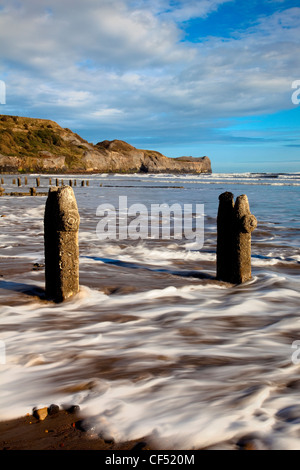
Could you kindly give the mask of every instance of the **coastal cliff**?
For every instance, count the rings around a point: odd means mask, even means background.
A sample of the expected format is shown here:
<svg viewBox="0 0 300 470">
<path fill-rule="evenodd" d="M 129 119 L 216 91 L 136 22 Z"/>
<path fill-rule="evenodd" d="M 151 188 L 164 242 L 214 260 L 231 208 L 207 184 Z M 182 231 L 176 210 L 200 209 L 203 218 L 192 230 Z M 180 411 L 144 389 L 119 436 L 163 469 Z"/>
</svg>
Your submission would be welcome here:
<svg viewBox="0 0 300 470">
<path fill-rule="evenodd" d="M 0 172 L 4 173 L 15 172 L 30 173 L 34 172 L 45 173 L 139 173 L 211 173 L 211 163 L 208 157 L 195 158 L 191 157 L 169 158 L 156 151 L 138 149 L 125 142 L 118 140 L 100 142 L 95 145 L 88 142 L 69 129 L 60 127 L 55 121 L 14 116 L 0 115 Z"/>
</svg>

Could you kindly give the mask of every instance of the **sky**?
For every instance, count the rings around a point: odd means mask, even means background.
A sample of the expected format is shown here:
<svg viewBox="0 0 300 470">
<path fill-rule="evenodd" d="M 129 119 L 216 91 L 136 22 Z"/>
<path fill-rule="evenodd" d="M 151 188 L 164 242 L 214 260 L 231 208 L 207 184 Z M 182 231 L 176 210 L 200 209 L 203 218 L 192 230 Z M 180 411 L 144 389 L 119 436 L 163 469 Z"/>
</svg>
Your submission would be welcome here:
<svg viewBox="0 0 300 470">
<path fill-rule="evenodd" d="M 50 119 L 74 131 L 90 142 L 118 139 L 123 140 L 138 148 L 156 150 L 169 157 L 190 156 L 198 157 L 206 155 L 211 159 L 213 172 L 300 172 L 300 0 L 119 0 L 0 0 L 0 84 L 5 85 L 5 101 L 0 99 L 0 114 L 5 114 Z"/>
</svg>

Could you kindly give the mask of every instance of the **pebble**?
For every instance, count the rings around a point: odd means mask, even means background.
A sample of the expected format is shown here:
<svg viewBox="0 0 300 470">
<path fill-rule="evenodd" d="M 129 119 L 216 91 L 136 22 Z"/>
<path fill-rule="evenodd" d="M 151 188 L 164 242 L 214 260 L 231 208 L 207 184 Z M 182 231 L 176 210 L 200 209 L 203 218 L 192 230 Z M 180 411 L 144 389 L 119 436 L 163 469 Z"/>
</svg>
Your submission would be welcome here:
<svg viewBox="0 0 300 470">
<path fill-rule="evenodd" d="M 34 409 L 33 411 L 33 415 L 40 421 L 42 421 L 47 417 L 48 413 L 48 408 L 46 407 L 39 409 Z"/>
<path fill-rule="evenodd" d="M 48 409 L 48 415 L 52 416 L 53 415 L 57 414 L 59 411 L 59 406 L 54 404 L 51 404 Z"/>
<path fill-rule="evenodd" d="M 79 412 L 80 410 L 80 406 L 78 405 L 72 405 L 71 407 L 67 408 L 66 412 L 67 411 L 69 413 L 70 413 L 74 414 Z"/>
</svg>

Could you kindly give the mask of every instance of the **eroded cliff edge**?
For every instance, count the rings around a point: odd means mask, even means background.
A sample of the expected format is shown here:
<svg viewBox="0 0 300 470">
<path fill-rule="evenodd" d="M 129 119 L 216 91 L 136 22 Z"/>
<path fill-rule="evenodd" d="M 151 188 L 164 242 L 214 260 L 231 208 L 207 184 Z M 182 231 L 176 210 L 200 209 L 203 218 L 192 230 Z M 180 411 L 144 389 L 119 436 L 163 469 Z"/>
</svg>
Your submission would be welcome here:
<svg viewBox="0 0 300 470">
<path fill-rule="evenodd" d="M 30 173 L 34 172 L 43 173 L 135 173 L 139 172 L 146 173 L 211 173 L 211 163 L 208 157 L 195 158 L 191 157 L 169 158 L 156 151 L 138 149 L 125 142 L 118 140 L 100 142 L 95 145 L 88 142 L 69 129 L 60 127 L 55 121 L 14 116 L 0 115 L 0 172 L 5 173 L 15 172 Z"/>
</svg>

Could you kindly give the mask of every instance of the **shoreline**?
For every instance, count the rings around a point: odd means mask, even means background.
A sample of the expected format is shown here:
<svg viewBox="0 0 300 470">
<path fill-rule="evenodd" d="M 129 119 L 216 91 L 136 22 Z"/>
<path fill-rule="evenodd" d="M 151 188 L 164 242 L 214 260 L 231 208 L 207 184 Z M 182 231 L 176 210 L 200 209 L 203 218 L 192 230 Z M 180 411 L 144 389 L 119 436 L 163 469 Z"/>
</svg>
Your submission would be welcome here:
<svg viewBox="0 0 300 470">
<path fill-rule="evenodd" d="M 53 415 L 48 415 L 43 421 L 30 414 L 11 420 L 0 421 L 0 450 L 93 450 L 112 451 L 125 450 L 129 451 L 146 450 L 155 450 L 150 445 L 149 440 L 145 437 L 135 440 L 129 440 L 121 443 L 117 443 L 111 438 L 93 434 L 92 430 L 86 430 L 83 421 L 84 417 L 80 416 L 80 412 L 75 413 L 65 410 L 60 410 Z"/>
</svg>

